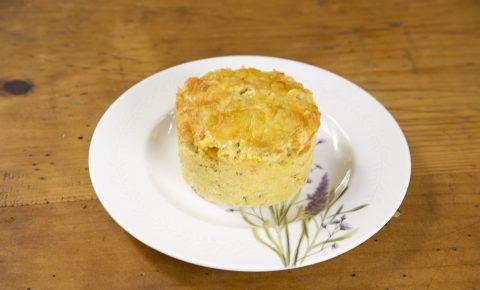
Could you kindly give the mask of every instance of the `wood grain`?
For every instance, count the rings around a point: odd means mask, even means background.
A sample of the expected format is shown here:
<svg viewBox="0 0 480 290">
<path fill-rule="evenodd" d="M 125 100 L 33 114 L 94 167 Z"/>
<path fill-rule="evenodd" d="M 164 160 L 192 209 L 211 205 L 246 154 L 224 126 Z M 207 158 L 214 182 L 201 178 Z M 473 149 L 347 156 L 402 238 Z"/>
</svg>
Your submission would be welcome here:
<svg viewBox="0 0 480 290">
<path fill-rule="evenodd" d="M 0 289 L 179 288 L 248 289 L 297 287 L 301 289 L 372 289 L 420 289 L 425 288 L 478 289 L 480 282 L 480 193 L 478 186 L 480 179 L 480 3 L 476 1 L 224 1 L 124 1 L 108 2 L 0 1 L 0 283 Z M 89 181 L 87 163 L 88 146 L 95 125 L 108 106 L 124 91 L 137 82 L 157 71 L 182 62 L 207 57 L 233 54 L 268 55 L 296 59 L 322 67 L 346 77 L 369 91 L 390 110 L 403 129 L 411 149 L 413 174 L 408 194 L 400 210 L 401 214 L 371 239 L 356 249 L 330 261 L 302 269 L 273 273 L 238 273 L 208 269 L 181 262 L 149 249 L 121 230 L 99 204 Z M 26 93 L 14 94 L 11 80 L 22 80 L 33 86 Z"/>
</svg>

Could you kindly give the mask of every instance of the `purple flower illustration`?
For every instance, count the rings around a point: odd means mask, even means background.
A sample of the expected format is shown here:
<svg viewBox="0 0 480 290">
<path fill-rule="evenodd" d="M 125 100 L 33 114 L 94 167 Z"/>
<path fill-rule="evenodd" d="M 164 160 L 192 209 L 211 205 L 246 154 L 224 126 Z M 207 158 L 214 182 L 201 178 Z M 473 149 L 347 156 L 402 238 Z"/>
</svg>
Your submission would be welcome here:
<svg viewBox="0 0 480 290">
<path fill-rule="evenodd" d="M 328 186 L 328 176 L 326 172 L 323 176 L 321 181 L 317 187 L 314 193 L 307 195 L 307 200 L 310 200 L 305 208 L 305 214 L 311 217 L 316 215 L 325 208 L 328 200 L 328 196 L 327 192 Z"/>
<path fill-rule="evenodd" d="M 351 229 L 352 228 L 351 225 L 342 222 L 341 224 L 340 222 L 340 230 L 344 231 L 347 230 Z"/>
<path fill-rule="evenodd" d="M 346 220 L 346 216 L 344 213 L 341 217 L 341 221 L 342 221 Z"/>
<path fill-rule="evenodd" d="M 338 244 L 337 243 L 333 243 L 331 247 L 333 249 L 337 249 L 338 248 Z"/>
</svg>

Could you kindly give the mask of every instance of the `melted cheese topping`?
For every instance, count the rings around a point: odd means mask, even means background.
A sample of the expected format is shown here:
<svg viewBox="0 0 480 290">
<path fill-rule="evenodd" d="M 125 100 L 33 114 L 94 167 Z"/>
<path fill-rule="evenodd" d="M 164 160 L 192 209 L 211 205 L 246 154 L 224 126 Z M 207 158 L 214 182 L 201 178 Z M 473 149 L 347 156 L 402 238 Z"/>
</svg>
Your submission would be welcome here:
<svg viewBox="0 0 480 290">
<path fill-rule="evenodd" d="M 222 69 L 208 73 L 200 78 L 190 78 L 185 82 L 185 86 L 178 91 L 176 100 L 177 130 L 179 137 L 179 141 L 185 144 L 194 152 L 201 152 L 213 158 L 219 158 L 241 160 L 245 159 L 270 160 L 278 160 L 294 154 L 300 155 L 308 152 L 319 126 L 320 115 L 310 92 L 292 78 L 280 72 L 263 72 L 253 68 L 243 68 L 238 70 Z"/>
</svg>

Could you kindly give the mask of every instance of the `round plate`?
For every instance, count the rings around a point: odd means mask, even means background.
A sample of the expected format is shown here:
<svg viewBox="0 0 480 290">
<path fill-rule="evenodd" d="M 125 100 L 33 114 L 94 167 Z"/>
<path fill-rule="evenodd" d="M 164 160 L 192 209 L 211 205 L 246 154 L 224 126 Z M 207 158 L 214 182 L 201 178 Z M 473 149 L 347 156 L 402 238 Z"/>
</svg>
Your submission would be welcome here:
<svg viewBox="0 0 480 290">
<path fill-rule="evenodd" d="M 132 87 L 113 103 L 98 123 L 91 142 L 89 154 L 90 177 L 99 199 L 107 211 L 118 224 L 138 240 L 163 253 L 184 261 L 212 268 L 242 271 L 273 271 L 315 264 L 342 254 L 359 245 L 383 227 L 401 204 L 408 186 L 411 166 L 408 144 L 399 126 L 385 108 L 369 94 L 354 84 L 334 74 L 314 66 L 290 60 L 259 56 L 227 56 L 200 60 L 178 65 L 155 74 Z M 312 91 L 316 102 L 322 114 L 321 127 L 318 134 L 311 174 L 302 190 L 292 198 L 278 205 L 262 208 L 230 208 L 209 203 L 196 195 L 182 179 L 177 152 L 173 110 L 176 92 L 188 77 L 199 76 L 219 68 L 237 68 L 254 67 L 265 71 L 276 70 L 286 73 Z"/>
</svg>

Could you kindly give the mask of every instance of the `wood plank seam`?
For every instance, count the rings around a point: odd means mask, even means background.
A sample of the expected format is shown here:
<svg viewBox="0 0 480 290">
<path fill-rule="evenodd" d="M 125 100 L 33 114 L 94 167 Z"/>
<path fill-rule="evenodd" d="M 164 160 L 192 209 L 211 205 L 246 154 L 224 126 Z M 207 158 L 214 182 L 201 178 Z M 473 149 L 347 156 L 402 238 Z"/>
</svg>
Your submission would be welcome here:
<svg viewBox="0 0 480 290">
<path fill-rule="evenodd" d="M 0 205 L 0 209 L 3 208 L 14 207 L 37 206 L 53 204 L 58 203 L 72 202 L 76 202 L 96 200 L 96 196 L 89 195 L 89 196 L 82 195 L 80 196 L 72 196 L 49 199 L 44 198 L 44 199 L 31 200 L 27 201 L 21 201 L 17 200 L 8 202 L 7 201 L 3 204 Z"/>
</svg>

